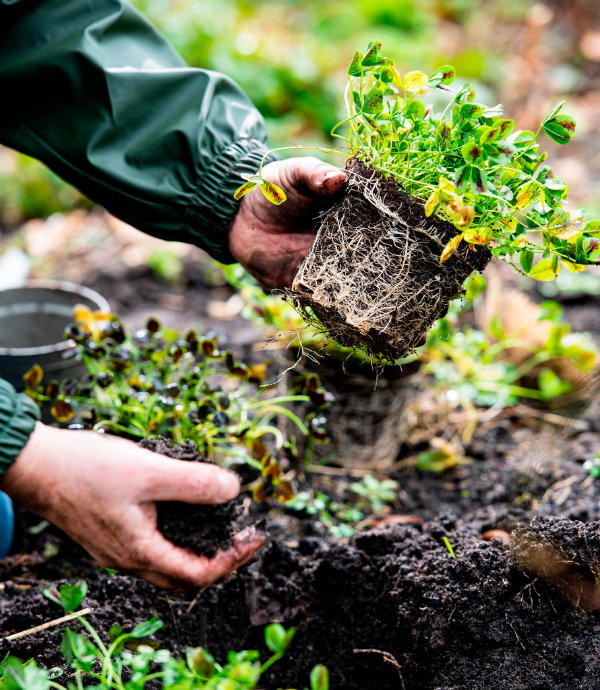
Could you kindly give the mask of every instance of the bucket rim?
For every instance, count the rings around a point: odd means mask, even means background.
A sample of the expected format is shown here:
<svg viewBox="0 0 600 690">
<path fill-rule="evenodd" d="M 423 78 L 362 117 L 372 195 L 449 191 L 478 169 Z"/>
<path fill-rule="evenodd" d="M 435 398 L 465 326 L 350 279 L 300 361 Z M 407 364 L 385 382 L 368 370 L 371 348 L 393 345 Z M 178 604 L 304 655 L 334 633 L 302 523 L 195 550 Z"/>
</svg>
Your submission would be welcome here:
<svg viewBox="0 0 600 690">
<path fill-rule="evenodd" d="M 68 293 L 74 296 L 83 297 L 94 303 L 100 311 L 110 312 L 110 306 L 105 298 L 94 290 L 88 287 L 66 281 L 43 279 L 32 279 L 27 281 L 21 286 L 0 290 L 0 294 L 16 291 L 21 291 L 29 289 L 45 289 L 58 292 Z M 63 352 L 75 347 L 76 343 L 70 339 L 46 345 L 31 347 L 0 347 L 0 356 L 11 357 L 23 357 L 40 356 Z"/>
</svg>

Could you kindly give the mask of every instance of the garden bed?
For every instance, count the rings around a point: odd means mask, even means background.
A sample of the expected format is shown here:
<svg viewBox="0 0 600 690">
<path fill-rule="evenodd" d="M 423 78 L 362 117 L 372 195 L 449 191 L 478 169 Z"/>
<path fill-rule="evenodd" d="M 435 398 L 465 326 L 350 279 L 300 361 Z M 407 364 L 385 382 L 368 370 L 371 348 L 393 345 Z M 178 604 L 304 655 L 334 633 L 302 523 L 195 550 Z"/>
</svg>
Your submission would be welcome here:
<svg viewBox="0 0 600 690">
<path fill-rule="evenodd" d="M 166 623 L 156 637 L 164 646 L 181 652 L 186 645 L 205 645 L 220 659 L 228 649 L 261 648 L 264 625 L 276 620 L 299 630 L 283 661 L 278 662 L 260 684 L 266 688 L 303 687 L 314 663 L 325 663 L 331 671 L 331 688 L 370 690 L 390 688 L 596 688 L 600 682 L 598 649 L 600 597 L 596 590 L 600 545 L 597 535 L 600 506 L 598 486 L 582 468 L 581 461 L 600 448 L 596 425 L 565 419 L 559 427 L 529 416 L 508 413 L 476 434 L 465 449 L 475 461 L 445 476 L 419 472 L 412 468 L 390 468 L 388 474 L 400 482 L 399 500 L 393 511 L 401 521 L 361 532 L 349 540 L 334 540 L 316 518 L 307 514 L 271 515 L 266 530 L 273 536 L 256 561 L 226 581 L 201 592 L 168 594 L 132 577 L 95 568 L 86 555 L 53 528 L 32 531 L 40 520 L 31 514 L 21 513 L 16 553 L 0 564 L 0 617 L 3 636 L 58 617 L 57 608 L 41 595 L 46 586 L 82 577 L 89 582 L 90 621 L 101 631 L 116 623 L 126 628 L 155 614 Z M 59 629 L 52 629 L 12 643 L 0 643 L 0 650 L 23 658 L 34 657 L 44 666 L 61 665 Z M 341 473 L 310 476 L 313 488 L 342 493 L 350 479 Z M 517 533 L 510 545 L 499 539 L 481 539 L 491 529 Z M 555 561 L 569 563 L 559 574 L 550 567 Z M 529 556 L 543 547 L 543 562 Z M 404 455 L 415 450 L 405 444 Z"/>
</svg>

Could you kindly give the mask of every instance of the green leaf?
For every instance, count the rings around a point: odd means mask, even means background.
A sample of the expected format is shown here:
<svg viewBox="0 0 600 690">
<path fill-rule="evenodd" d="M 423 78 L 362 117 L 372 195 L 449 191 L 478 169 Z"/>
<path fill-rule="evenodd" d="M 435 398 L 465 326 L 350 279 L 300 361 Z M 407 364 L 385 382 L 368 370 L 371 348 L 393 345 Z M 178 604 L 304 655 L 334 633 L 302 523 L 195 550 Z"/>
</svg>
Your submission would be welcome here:
<svg viewBox="0 0 600 690">
<path fill-rule="evenodd" d="M 385 66 L 380 69 L 380 78 L 383 83 L 393 83 L 395 76 L 394 70 L 389 67 Z"/>
<path fill-rule="evenodd" d="M 510 135 L 514 128 L 514 120 L 502 119 L 495 122 L 490 126 L 484 126 L 480 128 L 481 133 L 480 138 L 482 144 L 495 142 L 504 139 Z"/>
<path fill-rule="evenodd" d="M 442 65 L 429 79 L 429 85 L 432 89 L 444 85 L 449 85 L 454 82 L 456 75 L 455 68 L 451 65 Z"/>
<path fill-rule="evenodd" d="M 248 181 L 238 187 L 234 193 L 234 199 L 239 200 L 246 194 L 252 190 L 258 183 L 254 181 Z"/>
<path fill-rule="evenodd" d="M 483 155 L 483 151 L 478 144 L 473 141 L 469 141 L 461 147 L 461 153 L 464 159 L 469 163 L 474 163 L 480 160 Z"/>
<path fill-rule="evenodd" d="M 529 273 L 533 264 L 534 256 L 534 252 L 530 250 L 525 250 L 520 253 L 519 258 L 520 264 L 522 268 L 525 273 Z"/>
<path fill-rule="evenodd" d="M 369 43 L 367 52 L 362 60 L 362 66 L 367 67 L 373 66 L 381 64 L 382 60 L 380 51 L 382 46 L 381 42 L 376 41 Z"/>
<path fill-rule="evenodd" d="M 475 119 L 479 118 L 483 115 L 484 111 L 484 107 L 481 105 L 473 103 L 466 103 L 460 106 L 459 112 L 462 117 L 469 119 Z"/>
<path fill-rule="evenodd" d="M 10 658 L 6 660 L 2 675 L 1 683 L 0 687 L 10 690 L 48 690 L 50 687 L 48 675 L 47 671 L 38 667 L 35 661 L 31 660 L 23 664 L 16 658 Z"/>
<path fill-rule="evenodd" d="M 568 144 L 575 132 L 576 124 L 574 119 L 565 115 L 559 115 L 543 123 L 544 132 L 554 141 L 562 145 Z"/>
<path fill-rule="evenodd" d="M 382 90 L 374 86 L 366 95 L 363 102 L 363 111 L 370 114 L 378 114 L 382 112 L 383 108 L 383 94 Z"/>
<path fill-rule="evenodd" d="M 144 638 L 152 635 L 164 626 L 163 622 L 156 617 L 153 617 L 148 620 L 141 622 L 137 625 L 134 628 L 129 634 L 130 637 L 135 638 Z"/>
<path fill-rule="evenodd" d="M 565 103 L 564 99 L 551 109 L 545 117 L 542 124 L 546 123 L 554 118 L 558 115 Z"/>
<path fill-rule="evenodd" d="M 404 111 L 405 116 L 414 121 L 423 120 L 425 116 L 426 110 L 425 106 L 422 101 L 415 99 L 406 98 L 406 105 Z"/>
<path fill-rule="evenodd" d="M 320 665 L 316 665 L 311 671 L 310 676 L 311 690 L 329 690 L 329 673 L 327 667 Z"/>
<path fill-rule="evenodd" d="M 352 91 L 353 102 L 355 107 L 357 111 L 362 111 L 362 103 L 360 95 L 357 91 Z"/>
<path fill-rule="evenodd" d="M 59 590 L 55 587 L 45 589 L 43 593 L 49 600 L 60 605 L 67 613 L 72 613 L 77 610 L 88 592 L 88 586 L 86 581 L 81 580 L 74 584 L 68 584 L 62 585 Z"/>
<path fill-rule="evenodd" d="M 352 61 L 348 69 L 348 75 L 355 77 L 361 76 L 363 72 L 362 63 L 364 57 L 361 51 L 357 51 L 354 56 Z"/>
<path fill-rule="evenodd" d="M 284 653 L 291 642 L 296 632 L 296 628 L 290 628 L 287 632 L 282 625 L 278 623 L 274 623 L 267 626 L 265 630 L 265 642 L 270 651 L 274 653 Z"/>
<path fill-rule="evenodd" d="M 195 648 L 188 648 L 186 654 L 187 666 L 203 678 L 207 679 L 214 675 L 217 670 L 217 665 L 213 656 L 205 649 L 201 647 Z"/>
<path fill-rule="evenodd" d="M 263 194 L 267 200 L 276 205 L 279 205 L 285 202 L 287 198 L 285 193 L 280 187 L 269 181 L 265 180 L 261 183 L 260 188 Z"/>
<path fill-rule="evenodd" d="M 545 400 L 551 400 L 565 394 L 570 392 L 572 389 L 572 385 L 568 382 L 564 381 L 551 369 L 543 369 L 538 376 L 538 387 L 542 394 Z"/>
</svg>

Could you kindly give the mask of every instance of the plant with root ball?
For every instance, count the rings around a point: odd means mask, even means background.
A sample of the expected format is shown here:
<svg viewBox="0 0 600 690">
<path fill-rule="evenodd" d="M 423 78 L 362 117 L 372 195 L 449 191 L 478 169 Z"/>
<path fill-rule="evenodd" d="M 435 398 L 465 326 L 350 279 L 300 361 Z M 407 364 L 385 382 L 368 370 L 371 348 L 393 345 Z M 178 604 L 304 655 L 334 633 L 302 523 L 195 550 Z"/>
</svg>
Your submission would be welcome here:
<svg viewBox="0 0 600 690">
<path fill-rule="evenodd" d="M 536 132 L 515 130 L 514 120 L 504 119 L 502 105 L 489 107 L 476 102 L 474 89 L 467 83 L 454 94 L 448 89 L 455 79 L 454 68 L 446 64 L 429 77 L 420 71 L 400 75 L 391 59 L 383 56 L 380 42 L 372 42 L 365 54 L 357 52 L 349 66 L 346 94 L 348 117 L 333 129 L 349 150 L 347 191 L 321 219 L 314 244 L 296 276 L 289 295 L 309 322 L 314 322 L 343 345 L 365 347 L 370 354 L 393 360 L 406 355 L 422 342 L 429 327 L 447 311 L 449 301 L 461 293 L 463 282 L 473 271 L 483 270 L 493 255 L 511 263 L 517 271 L 539 280 L 553 280 L 563 268 L 575 272 L 600 261 L 600 221 L 588 221 L 582 213 L 566 211 L 567 184 L 546 164 L 537 139 L 543 132 L 560 144 L 567 144 L 575 131 L 575 121 L 562 113 L 562 103 L 551 110 Z M 435 90 L 452 94 L 440 113 L 423 103 L 423 97 Z M 252 179 L 270 199 L 273 190 L 265 184 L 261 168 Z M 254 185 L 245 184 L 237 192 L 238 198 Z M 346 125 L 344 137 L 335 131 Z"/>
</svg>

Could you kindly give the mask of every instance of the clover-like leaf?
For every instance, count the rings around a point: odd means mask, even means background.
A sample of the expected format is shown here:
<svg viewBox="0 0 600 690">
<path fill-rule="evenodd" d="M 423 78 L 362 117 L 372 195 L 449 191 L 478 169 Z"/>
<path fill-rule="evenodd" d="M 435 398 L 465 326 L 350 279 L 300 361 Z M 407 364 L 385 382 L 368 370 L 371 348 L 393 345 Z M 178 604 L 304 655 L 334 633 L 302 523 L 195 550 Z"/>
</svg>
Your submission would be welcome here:
<svg viewBox="0 0 600 690">
<path fill-rule="evenodd" d="M 429 87 L 434 88 L 451 84 L 455 81 L 456 73 L 455 68 L 451 65 L 442 65 L 429 79 Z"/>
<path fill-rule="evenodd" d="M 546 121 L 542 125 L 545 133 L 554 141 L 561 145 L 568 144 L 575 132 L 576 126 L 575 120 L 571 117 L 566 115 L 558 115 Z"/>
<path fill-rule="evenodd" d="M 426 94 L 429 88 L 429 79 L 425 73 L 418 71 L 414 71 L 406 74 L 403 81 L 403 86 L 405 91 L 416 94 Z"/>
</svg>

